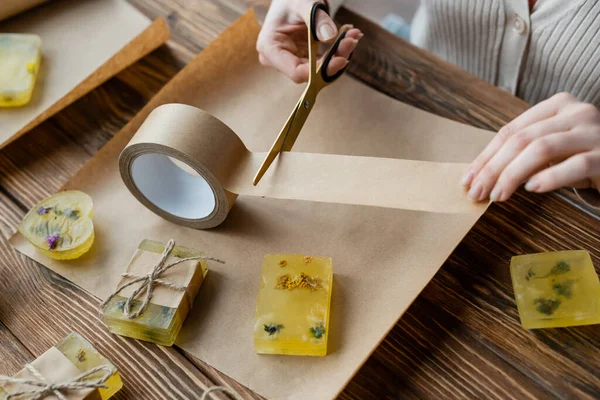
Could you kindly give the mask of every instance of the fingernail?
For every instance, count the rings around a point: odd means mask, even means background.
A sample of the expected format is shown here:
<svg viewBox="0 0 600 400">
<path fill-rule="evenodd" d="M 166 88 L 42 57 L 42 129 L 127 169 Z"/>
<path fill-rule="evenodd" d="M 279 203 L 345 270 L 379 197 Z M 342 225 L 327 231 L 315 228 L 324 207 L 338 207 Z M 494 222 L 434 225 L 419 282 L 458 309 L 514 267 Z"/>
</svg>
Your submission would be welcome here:
<svg viewBox="0 0 600 400">
<path fill-rule="evenodd" d="M 498 188 L 494 188 L 491 193 L 490 196 L 490 200 L 494 202 L 499 201 L 501 198 L 501 190 Z"/>
<path fill-rule="evenodd" d="M 480 195 L 481 195 L 482 190 L 482 186 L 478 183 L 477 183 L 469 190 L 468 195 L 469 199 L 474 200 L 472 201 L 478 200 Z"/>
<path fill-rule="evenodd" d="M 525 190 L 529 192 L 535 192 L 539 190 L 539 183 L 534 179 L 530 179 L 525 185 Z"/>
<path fill-rule="evenodd" d="M 358 39 L 360 40 L 361 39 L 365 36 L 364 35 L 363 33 L 359 33 Z"/>
<path fill-rule="evenodd" d="M 323 24 L 319 29 L 320 37 L 321 35 L 321 40 L 328 40 L 334 37 L 335 33 L 333 29 L 330 25 L 326 24 Z"/>
<path fill-rule="evenodd" d="M 467 186 L 471 183 L 474 174 L 472 169 L 469 169 L 467 173 L 465 174 L 461 180 L 461 185 L 466 186 Z"/>
</svg>

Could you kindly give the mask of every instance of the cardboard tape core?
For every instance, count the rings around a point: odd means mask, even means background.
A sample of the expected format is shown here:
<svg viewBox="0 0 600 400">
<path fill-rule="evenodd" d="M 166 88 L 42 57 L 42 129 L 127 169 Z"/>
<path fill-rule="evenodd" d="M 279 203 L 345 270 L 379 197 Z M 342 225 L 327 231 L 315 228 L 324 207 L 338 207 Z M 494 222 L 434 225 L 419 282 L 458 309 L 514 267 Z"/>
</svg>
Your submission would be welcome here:
<svg viewBox="0 0 600 400">
<path fill-rule="evenodd" d="M 273 198 L 371 206 L 443 213 L 481 213 L 486 204 L 475 204 L 468 200 L 465 192 L 458 182 L 468 165 L 462 164 L 369 157 L 291 152 L 282 152 L 257 186 L 252 186 L 252 179 L 266 154 L 249 151 L 235 132 L 219 120 L 203 110 L 180 104 L 165 104 L 153 110 L 123 151 L 119 159 L 120 172 L 125 184 L 136 198 L 153 212 L 174 223 L 198 229 L 212 228 L 223 222 L 233 205 L 238 194 Z M 193 170 L 197 175 L 180 168 L 173 160 L 177 160 Z"/>
</svg>

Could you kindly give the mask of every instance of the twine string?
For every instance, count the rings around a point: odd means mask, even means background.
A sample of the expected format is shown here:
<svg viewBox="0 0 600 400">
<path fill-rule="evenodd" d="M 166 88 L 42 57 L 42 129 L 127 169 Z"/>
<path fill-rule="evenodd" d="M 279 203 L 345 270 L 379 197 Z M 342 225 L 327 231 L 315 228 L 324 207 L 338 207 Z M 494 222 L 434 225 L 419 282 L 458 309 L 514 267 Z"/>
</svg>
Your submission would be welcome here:
<svg viewBox="0 0 600 400">
<path fill-rule="evenodd" d="M 210 257 L 198 256 L 179 259 L 169 264 L 165 264 L 168 258 L 175 246 L 175 242 L 172 238 L 167 244 L 159 260 L 154 266 L 151 272 L 145 275 L 139 275 L 126 272 L 120 276 L 125 277 L 132 278 L 133 280 L 117 288 L 99 307 L 104 308 L 109 302 L 123 290 L 128 287 L 140 283 L 139 287 L 126 299 L 123 309 L 124 314 L 130 319 L 136 318 L 142 314 L 150 303 L 156 286 L 159 285 L 175 290 L 188 292 L 187 286 L 181 285 L 158 278 L 166 271 L 184 262 L 195 260 L 203 260 L 212 261 L 224 264 L 224 261 Z M 143 292 L 145 291 L 144 298 L 139 308 L 134 312 L 131 311 L 131 304 L 133 300 Z M 191 305 L 193 301 L 189 294 L 187 297 Z"/>
<path fill-rule="evenodd" d="M 27 364 L 25 368 L 38 380 L 0 376 L 0 382 L 26 386 L 33 386 L 39 389 L 23 390 L 9 394 L 5 400 L 12 400 L 21 396 L 30 395 L 30 400 L 40 400 L 48 395 L 52 394 L 61 400 L 68 400 L 63 392 L 70 390 L 78 390 L 100 388 L 108 388 L 105 384 L 112 374 L 112 369 L 105 365 L 103 365 L 93 368 L 86 372 L 79 375 L 71 380 L 53 383 L 49 383 L 33 365 Z M 105 371 L 104 375 L 95 380 L 85 381 L 85 379 L 100 371 Z"/>
</svg>

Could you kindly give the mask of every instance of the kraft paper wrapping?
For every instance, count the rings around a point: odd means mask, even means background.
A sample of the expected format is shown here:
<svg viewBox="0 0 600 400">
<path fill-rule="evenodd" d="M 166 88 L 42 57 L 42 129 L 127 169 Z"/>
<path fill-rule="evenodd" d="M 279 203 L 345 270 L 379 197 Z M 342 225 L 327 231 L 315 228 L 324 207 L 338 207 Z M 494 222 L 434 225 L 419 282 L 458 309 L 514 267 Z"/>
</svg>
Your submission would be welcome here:
<svg viewBox="0 0 600 400">
<path fill-rule="evenodd" d="M 177 290 L 160 285 L 155 285 L 150 303 L 177 309 L 184 299 L 184 310 L 189 304 L 188 295 L 193 297 L 197 294 L 199 287 L 198 285 L 189 286 L 198 269 L 200 274 L 202 274 L 200 263 L 199 261 L 188 261 L 169 269 L 160 275 L 160 279 L 171 283 L 188 287 L 188 290 L 184 291 Z M 134 254 L 125 271 L 140 276 L 148 275 L 161 258 L 162 254 L 137 249 Z M 138 289 L 140 285 L 132 285 L 120 291 L 119 296 L 128 297 L 132 295 L 134 291 Z M 135 279 L 129 277 L 122 277 L 116 286 L 119 287 Z M 177 257 L 169 256 L 166 261 L 165 265 L 169 264 L 177 260 Z M 135 299 L 143 300 L 143 296 Z"/>
<path fill-rule="evenodd" d="M 121 0 L 63 0 L 49 2 L 4 22 L 0 23 L 0 32 L 29 33 L 40 35 L 42 42 L 42 63 L 31 102 L 24 106 L 16 108 L 0 108 L 0 148 L 6 145 L 72 103 L 165 42 L 169 35 L 165 20 L 159 19 L 153 23 L 129 4 Z M 0 5 L 1 16 L 4 5 Z"/>
<path fill-rule="evenodd" d="M 225 260 L 225 265 L 213 264 L 177 341 L 178 346 L 269 399 L 331 398 L 339 393 L 438 270 L 483 212 L 445 213 L 309 201 L 272 199 L 253 196 L 239 196 L 224 222 L 212 230 L 196 230 L 169 222 L 151 212 L 131 194 L 121 179 L 117 158 L 154 108 L 166 103 L 183 103 L 205 110 L 235 131 L 251 151 L 267 151 L 304 89 L 275 71 L 260 67 L 254 45 L 260 28 L 252 12 L 237 21 L 164 87 L 152 101 L 65 186 L 87 192 L 95 202 L 96 241 L 89 254 L 71 262 L 58 262 L 43 257 L 18 233 L 11 241 L 16 248 L 104 300 L 113 290 L 132 253 L 144 237 L 165 242 L 174 237 L 178 244 L 204 250 L 207 255 Z M 441 118 L 396 101 L 361 84 L 347 75 L 323 90 L 294 148 L 295 152 L 390 158 L 447 163 L 468 163 L 485 147 L 494 134 Z M 293 253 L 332 257 L 334 274 L 328 355 L 324 357 L 263 356 L 254 353 L 252 331 L 263 256 L 272 253 Z M 366 184 L 360 174 L 353 178 L 357 191 Z M 431 182 L 421 181 L 423 188 Z"/>
<path fill-rule="evenodd" d="M 82 372 L 63 354 L 56 348 L 56 347 L 52 347 L 30 364 L 42 375 L 48 383 L 62 383 L 70 381 L 79 376 Z M 83 389 L 81 390 L 65 390 L 60 392 L 69 400 L 101 400 L 100 392 L 96 389 Z M 6 383 L 0 386 L 8 395 L 26 390 L 36 390 L 40 387 L 10 383 Z M 24 368 L 12 377 L 16 378 L 40 381 L 28 369 Z M 42 397 L 46 400 L 58 400 L 57 395 L 52 394 Z M 20 396 L 20 398 L 31 398 L 31 396 Z"/>
</svg>

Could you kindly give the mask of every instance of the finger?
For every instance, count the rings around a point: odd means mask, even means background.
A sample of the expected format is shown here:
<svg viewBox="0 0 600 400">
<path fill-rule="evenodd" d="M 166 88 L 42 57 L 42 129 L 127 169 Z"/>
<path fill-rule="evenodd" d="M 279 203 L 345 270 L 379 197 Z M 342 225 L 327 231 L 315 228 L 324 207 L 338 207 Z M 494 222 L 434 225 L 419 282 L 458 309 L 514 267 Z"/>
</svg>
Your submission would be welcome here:
<svg viewBox="0 0 600 400">
<path fill-rule="evenodd" d="M 276 45 L 266 47 L 259 57 L 262 57 L 264 64 L 275 68 L 297 83 L 306 82 L 309 76 L 307 64 L 302 62 L 302 60 L 288 51 Z"/>
<path fill-rule="evenodd" d="M 353 27 L 345 33 L 347 38 L 352 38 L 358 40 L 365 36 L 364 35 L 359 29 Z"/>
<path fill-rule="evenodd" d="M 348 60 L 355 49 L 358 43 L 359 39 L 354 39 L 356 38 L 346 36 L 345 38 L 341 40 L 337 50 L 334 57 L 330 61 L 327 70 L 327 76 L 333 76 L 337 73 L 342 69 L 348 65 Z M 358 31 L 361 36 L 362 34 Z"/>
<path fill-rule="evenodd" d="M 328 14 L 321 10 L 318 10 L 316 17 L 316 27 L 317 38 L 322 42 L 329 42 L 337 36 L 338 32 L 336 25 Z M 300 16 L 305 22 L 307 27 L 310 27 L 311 12 L 314 1 L 302 1 L 301 5 L 299 8 Z"/>
<path fill-rule="evenodd" d="M 510 125 L 513 131 L 517 131 L 535 123 L 555 116 L 561 110 L 578 101 L 575 97 L 568 93 L 558 93 L 534 106 L 520 115 L 507 125 Z"/>
<path fill-rule="evenodd" d="M 349 62 L 346 58 L 342 57 L 333 57 L 330 61 L 328 66 L 327 68 L 327 72 L 328 76 L 332 76 L 342 69 L 347 66 Z"/>
<path fill-rule="evenodd" d="M 335 55 L 343 58 L 348 59 L 356 47 L 358 43 L 358 39 L 351 38 L 349 37 L 345 37 L 345 38 L 341 40 Z"/>
<path fill-rule="evenodd" d="M 583 152 L 593 147 L 594 143 L 593 135 L 577 132 L 559 132 L 539 138 L 526 147 L 502 172 L 499 177 L 495 186 L 490 195 L 491 201 L 506 201 L 517 189 L 522 183 L 526 181 L 537 172 L 545 168 L 552 162 L 559 162 L 575 154 Z"/>
<path fill-rule="evenodd" d="M 470 187 L 475 177 L 506 141 L 515 133 L 532 124 L 555 116 L 558 112 L 559 108 L 567 102 L 572 102 L 573 98 L 567 94 L 559 94 L 539 103 L 523 113 L 502 128 L 494 138 L 477 158 L 473 162 L 461 182 L 465 187 Z"/>
<path fill-rule="evenodd" d="M 567 159 L 561 163 L 542 171 L 534 176 L 526 183 L 525 188 L 529 192 L 542 193 L 554 190 L 566 186 L 570 186 L 575 183 L 580 183 L 584 180 L 600 176 L 600 151 L 591 151 L 593 152 L 580 153 Z"/>
<path fill-rule="evenodd" d="M 556 117 L 543 120 L 528 126 L 516 133 L 509 135 L 507 139 L 497 148 L 495 152 L 483 166 L 481 166 L 479 171 L 475 171 L 472 185 L 469 191 L 469 197 L 473 200 L 483 200 L 489 196 L 503 170 L 531 143 L 535 140 L 547 134 L 563 130 L 569 124 L 568 119 Z M 494 197 L 499 193 L 496 192 Z"/>
</svg>

